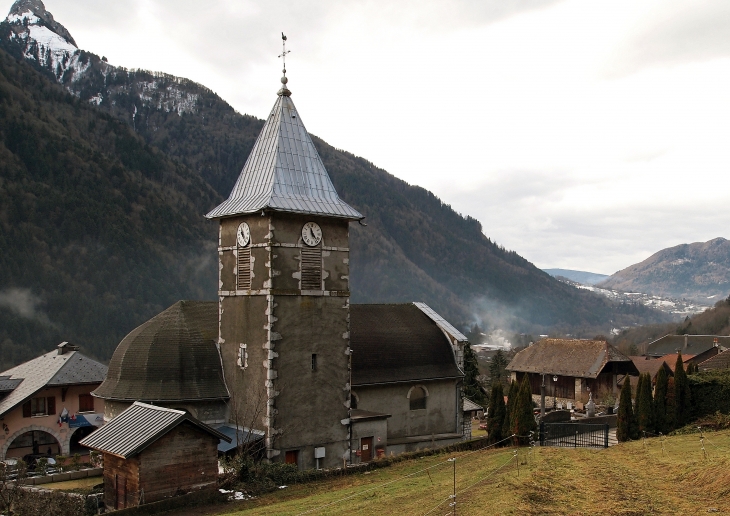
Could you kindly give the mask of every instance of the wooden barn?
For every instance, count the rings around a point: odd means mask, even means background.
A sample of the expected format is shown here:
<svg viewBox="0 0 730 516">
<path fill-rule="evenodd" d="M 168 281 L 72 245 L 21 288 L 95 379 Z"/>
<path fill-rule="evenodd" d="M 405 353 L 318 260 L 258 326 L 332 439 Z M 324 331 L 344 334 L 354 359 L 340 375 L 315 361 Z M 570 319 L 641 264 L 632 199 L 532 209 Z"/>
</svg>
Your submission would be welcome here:
<svg viewBox="0 0 730 516">
<path fill-rule="evenodd" d="M 554 399 L 563 402 L 571 401 L 586 402 L 590 391 L 596 396 L 604 392 L 618 393 L 617 380 L 625 375 L 638 376 L 639 372 L 630 358 L 622 354 L 613 346 L 601 340 L 557 339 L 543 339 L 518 352 L 507 367 L 515 381 L 521 382 L 524 375 L 528 375 L 533 395 L 539 396 L 544 375 L 546 390 L 546 403 L 549 407 Z"/>
<path fill-rule="evenodd" d="M 187 412 L 136 402 L 104 426 L 84 439 L 81 444 L 102 453 L 104 460 L 105 505 L 109 509 L 122 509 L 156 501 L 190 491 L 216 487 L 218 473 L 217 448 L 221 439 L 230 442 L 230 438 L 211 428 L 194 418 Z"/>
</svg>

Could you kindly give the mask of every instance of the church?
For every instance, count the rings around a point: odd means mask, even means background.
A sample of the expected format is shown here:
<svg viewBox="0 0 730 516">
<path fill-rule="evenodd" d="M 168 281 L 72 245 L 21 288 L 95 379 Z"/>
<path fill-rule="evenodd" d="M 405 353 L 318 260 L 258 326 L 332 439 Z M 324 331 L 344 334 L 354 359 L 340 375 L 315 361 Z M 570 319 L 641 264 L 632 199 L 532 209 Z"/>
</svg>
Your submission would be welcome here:
<svg viewBox="0 0 730 516">
<path fill-rule="evenodd" d="M 226 434 L 260 440 L 266 459 L 297 464 L 301 469 L 339 467 L 401 452 L 449 445 L 470 436 L 471 421 L 463 416 L 463 353 L 466 337 L 424 303 L 365 305 L 351 305 L 349 283 L 349 224 L 362 222 L 363 215 L 340 199 L 293 102 L 285 69 L 277 99 L 228 199 L 206 215 L 219 223 L 218 252 L 219 273 L 218 302 L 180 301 L 132 331 L 117 345 L 106 379 L 92 394 L 105 400 L 105 418 L 109 420 L 136 401 L 184 410 Z"/>
</svg>

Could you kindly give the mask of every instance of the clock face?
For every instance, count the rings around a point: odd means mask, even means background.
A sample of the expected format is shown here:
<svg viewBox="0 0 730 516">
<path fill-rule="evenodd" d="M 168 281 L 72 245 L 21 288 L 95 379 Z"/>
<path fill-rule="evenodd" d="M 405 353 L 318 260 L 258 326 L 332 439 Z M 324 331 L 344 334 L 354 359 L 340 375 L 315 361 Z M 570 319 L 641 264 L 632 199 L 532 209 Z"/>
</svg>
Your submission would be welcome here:
<svg viewBox="0 0 730 516">
<path fill-rule="evenodd" d="M 321 229 L 317 223 L 313 222 L 308 222 L 303 226 L 302 231 L 302 238 L 305 243 L 309 246 L 315 246 L 319 244 L 322 238 L 322 233 Z"/>
<path fill-rule="evenodd" d="M 244 222 L 239 225 L 237 232 L 237 242 L 239 246 L 243 247 L 249 244 L 250 240 L 250 229 L 247 223 Z"/>
</svg>

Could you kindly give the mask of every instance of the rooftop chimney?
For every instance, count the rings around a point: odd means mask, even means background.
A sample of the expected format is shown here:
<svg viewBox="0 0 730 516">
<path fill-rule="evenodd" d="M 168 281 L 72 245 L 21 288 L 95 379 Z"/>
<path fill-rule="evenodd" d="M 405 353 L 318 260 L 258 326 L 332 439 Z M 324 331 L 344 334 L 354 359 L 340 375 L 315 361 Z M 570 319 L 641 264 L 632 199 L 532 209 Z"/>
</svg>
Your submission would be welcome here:
<svg viewBox="0 0 730 516">
<path fill-rule="evenodd" d="M 78 346 L 73 345 L 68 342 L 65 341 L 63 342 L 57 346 L 59 356 L 60 355 L 62 355 L 68 352 L 78 350 Z"/>
</svg>

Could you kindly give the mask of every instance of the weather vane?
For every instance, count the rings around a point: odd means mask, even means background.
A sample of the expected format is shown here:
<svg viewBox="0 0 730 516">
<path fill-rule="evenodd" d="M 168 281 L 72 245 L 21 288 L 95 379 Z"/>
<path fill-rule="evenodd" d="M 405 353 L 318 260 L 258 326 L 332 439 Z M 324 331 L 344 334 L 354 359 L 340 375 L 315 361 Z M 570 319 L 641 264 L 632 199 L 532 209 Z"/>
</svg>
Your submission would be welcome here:
<svg viewBox="0 0 730 516">
<path fill-rule="evenodd" d="M 286 67 L 285 63 L 286 55 L 287 54 L 291 52 L 286 50 L 286 42 L 287 38 L 282 31 L 282 53 L 277 57 L 282 58 L 283 62 L 283 70 L 284 78 L 282 78 L 282 83 L 286 84 L 287 81 L 283 80 L 286 78 Z"/>
</svg>

